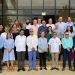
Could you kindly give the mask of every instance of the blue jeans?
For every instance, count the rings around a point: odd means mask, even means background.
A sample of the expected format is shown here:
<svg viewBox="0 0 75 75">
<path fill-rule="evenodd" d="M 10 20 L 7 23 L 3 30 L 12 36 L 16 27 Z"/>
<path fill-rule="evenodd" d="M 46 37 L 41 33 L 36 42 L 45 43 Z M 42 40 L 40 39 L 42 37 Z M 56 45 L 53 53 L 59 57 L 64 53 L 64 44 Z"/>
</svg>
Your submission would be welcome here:
<svg viewBox="0 0 75 75">
<path fill-rule="evenodd" d="M 28 54 L 29 64 L 29 68 L 36 68 L 36 51 L 29 51 Z"/>
<path fill-rule="evenodd" d="M 73 67 L 71 65 L 71 50 L 69 51 L 68 52 L 65 48 L 63 51 L 63 68 L 67 67 L 66 66 L 66 58 L 68 58 L 68 64 L 69 68 Z"/>
</svg>

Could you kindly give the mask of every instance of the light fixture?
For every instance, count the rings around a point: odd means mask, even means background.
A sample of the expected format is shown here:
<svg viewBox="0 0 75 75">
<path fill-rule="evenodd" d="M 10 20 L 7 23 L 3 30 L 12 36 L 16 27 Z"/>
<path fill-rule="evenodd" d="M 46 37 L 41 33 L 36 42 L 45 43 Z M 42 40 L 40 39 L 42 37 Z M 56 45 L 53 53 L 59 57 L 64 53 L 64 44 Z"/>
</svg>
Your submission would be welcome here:
<svg viewBox="0 0 75 75">
<path fill-rule="evenodd" d="M 42 16 L 45 16 L 46 14 L 46 12 L 42 12 Z"/>
</svg>

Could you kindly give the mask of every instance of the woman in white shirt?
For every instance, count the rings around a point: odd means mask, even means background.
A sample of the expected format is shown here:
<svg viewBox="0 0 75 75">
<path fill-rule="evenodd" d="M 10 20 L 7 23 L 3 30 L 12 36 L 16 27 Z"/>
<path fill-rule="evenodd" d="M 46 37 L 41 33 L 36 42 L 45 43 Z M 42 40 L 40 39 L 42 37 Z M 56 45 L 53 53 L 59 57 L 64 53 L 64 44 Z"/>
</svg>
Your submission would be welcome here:
<svg viewBox="0 0 75 75">
<path fill-rule="evenodd" d="M 37 35 L 34 35 L 33 29 L 31 28 L 29 32 L 30 32 L 30 34 L 27 38 L 28 53 L 29 63 L 29 70 L 27 71 L 31 71 L 33 68 L 33 70 L 37 70 L 36 67 L 36 55 L 37 51 L 38 41 Z"/>
</svg>

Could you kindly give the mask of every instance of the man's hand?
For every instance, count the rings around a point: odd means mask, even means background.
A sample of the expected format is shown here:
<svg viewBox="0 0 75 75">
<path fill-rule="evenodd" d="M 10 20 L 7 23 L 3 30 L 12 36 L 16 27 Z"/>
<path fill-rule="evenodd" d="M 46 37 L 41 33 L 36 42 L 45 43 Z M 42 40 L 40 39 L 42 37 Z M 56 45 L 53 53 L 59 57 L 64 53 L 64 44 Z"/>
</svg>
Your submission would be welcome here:
<svg viewBox="0 0 75 75">
<path fill-rule="evenodd" d="M 33 51 L 36 49 L 33 47 L 32 50 Z"/>
<path fill-rule="evenodd" d="M 69 47 L 68 49 L 67 47 L 67 51 L 70 51 Z"/>
</svg>

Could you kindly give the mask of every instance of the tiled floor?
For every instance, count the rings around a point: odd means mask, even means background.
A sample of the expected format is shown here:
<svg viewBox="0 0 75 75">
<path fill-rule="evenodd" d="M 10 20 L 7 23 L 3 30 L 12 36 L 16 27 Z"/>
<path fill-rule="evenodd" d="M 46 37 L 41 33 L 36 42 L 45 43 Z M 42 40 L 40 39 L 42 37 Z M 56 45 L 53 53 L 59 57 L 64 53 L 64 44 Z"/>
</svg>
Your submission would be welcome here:
<svg viewBox="0 0 75 75">
<path fill-rule="evenodd" d="M 48 68 L 47 66 L 48 70 L 44 70 L 40 71 L 38 67 L 38 71 L 33 71 L 33 70 L 29 72 L 28 69 L 28 67 L 26 67 L 26 71 L 25 72 L 21 71 L 19 72 L 15 71 L 17 70 L 17 68 L 14 69 L 16 70 L 12 72 L 7 72 L 6 69 L 3 69 L 3 73 L 0 74 L 1 75 L 75 75 L 75 72 L 69 71 L 67 67 L 65 71 L 63 71 L 61 70 L 61 66 L 59 71 L 54 70 L 52 71 L 51 72 L 50 67 Z"/>
</svg>

